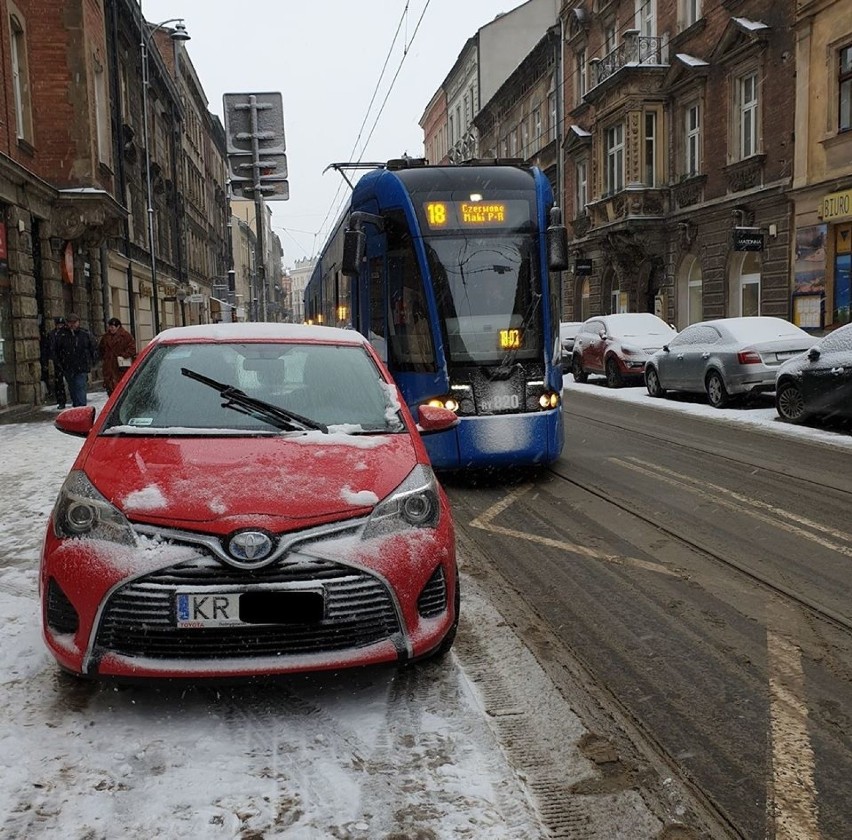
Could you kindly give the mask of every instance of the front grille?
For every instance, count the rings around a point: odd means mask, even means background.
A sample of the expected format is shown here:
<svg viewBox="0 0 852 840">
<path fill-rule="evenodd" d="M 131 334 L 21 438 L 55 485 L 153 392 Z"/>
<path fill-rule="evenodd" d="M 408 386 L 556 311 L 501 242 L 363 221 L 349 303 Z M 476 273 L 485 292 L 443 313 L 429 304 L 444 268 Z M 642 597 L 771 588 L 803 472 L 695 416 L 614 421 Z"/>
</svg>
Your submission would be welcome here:
<svg viewBox="0 0 852 840">
<path fill-rule="evenodd" d="M 389 591 L 380 580 L 361 570 L 322 560 L 276 565 L 253 571 L 243 571 L 224 566 L 211 558 L 199 558 L 137 579 L 116 591 L 106 604 L 97 635 L 96 648 L 99 653 L 110 651 L 123 655 L 168 660 L 276 656 L 311 654 L 359 648 L 389 638 L 401 630 Z M 175 595 L 178 588 L 203 592 L 206 587 L 242 587 L 286 583 L 319 583 L 325 592 L 326 617 L 317 624 L 257 625 L 179 629 L 174 625 Z"/>
<path fill-rule="evenodd" d="M 70 601 L 55 580 L 51 578 L 48 584 L 46 612 L 46 620 L 51 629 L 58 633 L 66 633 L 71 634 L 76 633 L 79 627 L 79 616 Z"/>
<path fill-rule="evenodd" d="M 443 567 L 439 565 L 424 587 L 418 599 L 418 611 L 421 617 L 430 618 L 439 615 L 447 609 L 447 596 L 445 579 Z"/>
</svg>

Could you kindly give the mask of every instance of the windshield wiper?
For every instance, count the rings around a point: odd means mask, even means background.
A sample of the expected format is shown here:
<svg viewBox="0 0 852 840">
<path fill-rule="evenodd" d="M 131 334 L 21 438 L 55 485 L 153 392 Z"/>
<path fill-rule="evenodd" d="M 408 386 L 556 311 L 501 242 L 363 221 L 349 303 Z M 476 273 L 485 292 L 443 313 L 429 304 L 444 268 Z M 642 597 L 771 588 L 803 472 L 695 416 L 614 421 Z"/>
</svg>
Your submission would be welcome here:
<svg viewBox="0 0 852 840">
<path fill-rule="evenodd" d="M 490 371 L 490 378 L 495 379 L 505 379 L 509 377 L 513 365 L 518 352 L 518 349 L 510 349 L 504 355 L 499 365 Z M 529 305 L 521 323 L 518 328 L 520 335 L 523 336 L 525 330 L 535 315 L 542 297 L 541 293 L 536 292 L 533 295 Z"/>
<path fill-rule="evenodd" d="M 251 396 L 234 386 L 222 383 L 186 368 L 181 368 L 181 374 L 218 391 L 225 401 L 222 406 L 264 421 L 277 428 L 288 431 L 318 430 L 328 435 L 328 426 Z"/>
</svg>

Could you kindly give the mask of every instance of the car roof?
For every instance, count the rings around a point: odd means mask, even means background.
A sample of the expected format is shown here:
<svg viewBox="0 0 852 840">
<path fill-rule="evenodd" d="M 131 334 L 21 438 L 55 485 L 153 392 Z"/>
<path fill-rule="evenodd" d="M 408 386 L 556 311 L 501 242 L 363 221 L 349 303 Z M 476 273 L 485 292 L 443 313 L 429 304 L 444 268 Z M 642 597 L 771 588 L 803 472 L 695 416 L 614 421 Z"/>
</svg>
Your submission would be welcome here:
<svg viewBox="0 0 852 840">
<path fill-rule="evenodd" d="M 366 338 L 355 330 L 318 325 L 260 322 L 238 323 L 219 323 L 170 328 L 162 331 L 155 338 L 155 342 L 202 341 L 257 341 L 261 340 L 284 341 L 313 341 L 339 344 L 362 345 L 367 343 Z"/>
</svg>

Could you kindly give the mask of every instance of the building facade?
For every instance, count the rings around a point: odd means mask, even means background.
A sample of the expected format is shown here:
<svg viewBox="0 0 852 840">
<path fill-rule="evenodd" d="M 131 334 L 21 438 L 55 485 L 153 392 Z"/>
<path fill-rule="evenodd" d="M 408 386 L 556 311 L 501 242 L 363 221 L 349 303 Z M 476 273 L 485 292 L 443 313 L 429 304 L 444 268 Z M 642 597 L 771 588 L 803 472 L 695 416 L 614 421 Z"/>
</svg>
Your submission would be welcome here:
<svg viewBox="0 0 852 840">
<path fill-rule="evenodd" d="M 788 194 L 792 182 L 794 150 L 795 53 L 792 0 L 721 0 L 568 0 L 561 14 L 565 43 L 564 205 L 573 234 L 574 269 L 565 285 L 564 318 L 578 321 L 592 314 L 651 310 L 681 329 L 690 323 L 716 317 L 756 315 L 791 316 L 789 253 L 792 233 Z"/>
<path fill-rule="evenodd" d="M 48 374 L 44 337 L 55 318 L 74 310 L 97 339 L 109 317 L 119 317 L 135 336 L 140 347 L 160 328 L 192 321 L 192 312 L 184 307 L 194 277 L 207 282 L 225 252 L 225 229 L 224 174 L 224 133 L 206 110 L 206 101 L 185 52 L 185 28 L 146 23 L 135 0 L 0 0 L 5 131 L 0 133 L 0 406 L 41 404 L 45 399 Z M 204 183 L 198 197 L 188 195 L 194 180 Z M 202 171 L 200 179 L 191 179 L 188 159 Z"/>
<path fill-rule="evenodd" d="M 850 321 L 850 276 L 852 272 L 852 4 L 830 0 L 799 0 L 796 6 L 796 41 L 797 89 L 795 113 L 796 148 L 793 187 L 790 194 L 793 203 L 794 225 L 791 269 L 792 285 L 792 319 L 800 325 L 830 328 Z"/>
</svg>

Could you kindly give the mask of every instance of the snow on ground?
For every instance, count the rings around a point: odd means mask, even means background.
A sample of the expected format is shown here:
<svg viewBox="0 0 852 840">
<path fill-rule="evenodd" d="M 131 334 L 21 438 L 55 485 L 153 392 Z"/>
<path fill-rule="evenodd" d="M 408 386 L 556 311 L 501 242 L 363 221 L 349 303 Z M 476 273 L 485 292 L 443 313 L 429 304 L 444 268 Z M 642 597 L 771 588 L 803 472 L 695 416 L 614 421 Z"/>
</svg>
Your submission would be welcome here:
<svg viewBox="0 0 852 840">
<path fill-rule="evenodd" d="M 445 665 L 401 670 L 393 668 L 289 678 L 272 684 L 232 686 L 117 686 L 75 682 L 59 674 L 39 635 L 36 571 L 44 525 L 60 485 L 82 441 L 62 434 L 46 423 L 0 425 L 4 493 L 0 494 L 0 619 L 4 632 L 0 657 L 0 836 L 4 838 L 197 838 L 360 840 L 364 838 L 530 840 L 540 836 L 536 812 L 517 770 L 511 767 L 494 735 L 478 692 L 455 655 Z M 643 388 L 608 389 L 595 381 L 579 386 L 568 375 L 566 400 L 578 388 L 612 399 L 640 401 L 659 409 L 700 414 L 717 421 L 754 423 L 776 433 L 809 437 L 829 445 L 852 448 L 851 435 L 781 424 L 770 407 L 716 410 L 700 402 L 651 399 Z M 653 837 L 661 828 L 640 804 L 622 797 L 618 803 L 602 803 L 612 820 L 626 811 L 631 822 L 617 827 L 590 813 L 590 837 Z M 473 587 L 464 591 L 461 639 L 468 621 L 472 636 L 485 636 L 501 623 Z M 524 703 L 535 709 L 546 692 L 544 677 L 529 664 L 523 676 Z M 558 713 L 549 708 L 543 720 L 562 720 L 566 731 L 580 732 L 581 727 L 566 703 Z M 576 765 L 564 769 L 577 777 L 596 772 L 575 755 Z M 90 402 L 102 408 L 104 394 L 91 394 Z M 512 654 L 506 668 L 516 668 L 520 659 Z"/>
<path fill-rule="evenodd" d="M 816 425 L 791 425 L 780 419 L 774 406 L 774 394 L 762 394 L 728 408 L 718 409 L 711 407 L 702 395 L 670 394 L 665 398 L 654 398 L 649 395 L 644 385 L 630 386 L 614 389 L 608 388 L 604 377 L 590 376 L 586 384 L 576 383 L 570 373 L 563 376 L 563 389 L 569 392 L 565 399 L 570 402 L 571 392 L 575 391 L 599 395 L 605 398 L 638 403 L 646 407 L 667 411 L 678 411 L 718 422 L 745 424 L 769 433 L 807 439 L 820 444 L 852 450 L 852 436 L 847 425 L 844 431 L 839 425 L 836 431 L 828 427 L 822 428 Z"/>
</svg>

